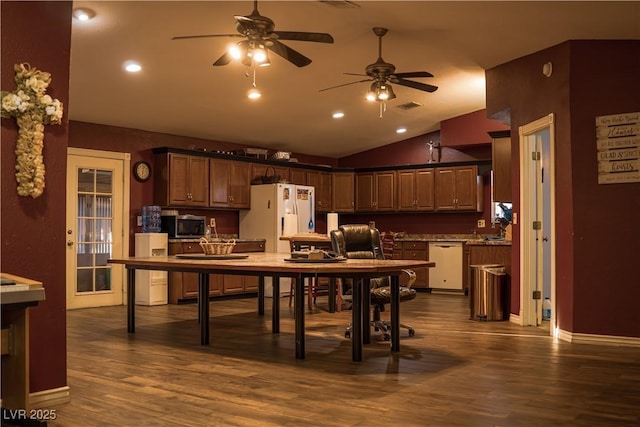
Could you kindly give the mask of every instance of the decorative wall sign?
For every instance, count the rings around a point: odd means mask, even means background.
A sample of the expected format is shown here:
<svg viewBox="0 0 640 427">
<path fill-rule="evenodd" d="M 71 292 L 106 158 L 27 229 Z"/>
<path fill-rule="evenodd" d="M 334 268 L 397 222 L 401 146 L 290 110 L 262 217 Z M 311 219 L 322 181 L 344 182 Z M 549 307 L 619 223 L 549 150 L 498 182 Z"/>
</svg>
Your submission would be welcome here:
<svg viewBox="0 0 640 427">
<path fill-rule="evenodd" d="M 596 133 L 598 164 L 598 183 L 603 184 L 640 182 L 640 112 L 634 112 L 596 117 Z"/>
<path fill-rule="evenodd" d="M 42 156 L 45 124 L 61 124 L 63 109 L 62 103 L 48 95 L 45 92 L 51 81 L 51 74 L 32 68 L 28 63 L 14 64 L 16 88 L 14 92 L 1 91 L 1 118 L 15 117 L 19 128 L 16 146 L 16 179 L 18 184 L 17 191 L 20 196 L 38 197 L 42 194 L 45 184 L 45 168 Z"/>
</svg>

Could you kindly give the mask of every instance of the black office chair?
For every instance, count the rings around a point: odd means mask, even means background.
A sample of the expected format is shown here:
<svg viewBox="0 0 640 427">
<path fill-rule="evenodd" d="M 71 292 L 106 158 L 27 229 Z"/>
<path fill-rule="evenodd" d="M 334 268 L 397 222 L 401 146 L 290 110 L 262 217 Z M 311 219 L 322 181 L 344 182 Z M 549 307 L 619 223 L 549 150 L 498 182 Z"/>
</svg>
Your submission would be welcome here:
<svg viewBox="0 0 640 427">
<path fill-rule="evenodd" d="M 341 254 L 347 258 L 372 259 L 385 259 L 382 247 L 382 243 L 379 231 L 366 224 L 341 225 L 338 230 L 330 231 L 333 251 Z M 377 331 L 382 331 L 385 340 L 390 340 L 391 321 L 380 319 L 380 313 L 385 310 L 385 304 L 390 304 L 390 277 L 370 278 L 371 287 L 370 300 L 374 308 L 374 315 L 370 325 Z M 400 287 L 400 303 L 416 298 L 416 291 L 410 288 L 415 281 L 415 273 L 411 270 L 403 270 L 409 279 L 406 285 Z M 343 300 L 348 299 L 353 285 L 350 279 L 343 279 Z M 400 327 L 407 329 L 410 337 L 416 334 L 412 326 L 400 323 Z M 345 337 L 349 338 L 351 334 L 351 323 L 345 332 Z"/>
</svg>

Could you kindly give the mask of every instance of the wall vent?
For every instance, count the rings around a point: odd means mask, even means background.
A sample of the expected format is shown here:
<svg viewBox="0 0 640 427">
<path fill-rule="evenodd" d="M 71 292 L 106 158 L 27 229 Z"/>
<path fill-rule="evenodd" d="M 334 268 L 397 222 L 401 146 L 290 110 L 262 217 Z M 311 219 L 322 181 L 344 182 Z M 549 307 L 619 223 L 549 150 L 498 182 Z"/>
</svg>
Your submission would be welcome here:
<svg viewBox="0 0 640 427">
<path fill-rule="evenodd" d="M 322 3 L 338 8 L 358 8 L 361 6 L 351 1 L 345 0 L 317 0 Z"/>
<path fill-rule="evenodd" d="M 422 105 L 422 104 L 413 101 L 403 104 L 399 105 L 396 107 L 402 110 L 408 110 L 423 106 Z"/>
</svg>

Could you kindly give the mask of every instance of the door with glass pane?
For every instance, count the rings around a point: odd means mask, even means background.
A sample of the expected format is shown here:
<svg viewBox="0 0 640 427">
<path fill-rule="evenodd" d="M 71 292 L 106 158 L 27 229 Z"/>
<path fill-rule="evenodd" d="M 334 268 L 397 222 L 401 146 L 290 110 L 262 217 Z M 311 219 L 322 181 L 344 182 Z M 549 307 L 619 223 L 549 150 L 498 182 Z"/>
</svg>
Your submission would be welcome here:
<svg viewBox="0 0 640 427">
<path fill-rule="evenodd" d="M 120 257 L 124 255 L 123 207 L 124 203 L 124 180 L 125 160 L 69 154 L 67 165 L 67 228 L 66 232 L 67 254 L 67 308 L 79 308 L 123 304 L 123 271 L 121 266 L 106 264 L 109 258 Z"/>
</svg>

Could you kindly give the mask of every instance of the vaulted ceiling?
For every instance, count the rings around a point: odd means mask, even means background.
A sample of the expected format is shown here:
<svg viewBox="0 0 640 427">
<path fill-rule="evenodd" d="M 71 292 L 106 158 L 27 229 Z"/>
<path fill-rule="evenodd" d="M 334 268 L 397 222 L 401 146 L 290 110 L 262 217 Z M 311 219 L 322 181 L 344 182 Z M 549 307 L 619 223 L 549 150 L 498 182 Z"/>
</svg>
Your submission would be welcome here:
<svg viewBox="0 0 640 427">
<path fill-rule="evenodd" d="M 336 158 L 438 130 L 440 121 L 485 108 L 484 70 L 571 39 L 640 39 L 640 2 L 585 1 L 556 2 L 362 1 L 308 1 L 259 1 L 259 13 L 275 21 L 275 30 L 331 33 L 334 44 L 282 41 L 313 61 L 306 67 L 298 67 L 276 55 L 271 55 L 271 66 L 255 68 L 255 83 L 262 92 L 260 100 L 249 100 L 246 95 L 253 83 L 254 69 L 235 62 L 214 68 L 213 64 L 237 38 L 223 37 L 172 40 L 172 36 L 236 33 L 234 15 L 249 15 L 253 9 L 253 1 L 76 1 L 73 8 L 90 8 L 96 16 L 86 23 L 74 19 L 72 32 L 69 116 L 73 120 L 110 125 Z M 371 28 L 388 27 L 382 46 L 383 60 L 396 66 L 396 72 L 428 71 L 435 77 L 409 79 L 438 86 L 433 94 L 392 83 L 396 98 L 386 103 L 386 110 L 380 119 L 380 105 L 363 99 L 371 82 L 362 82 L 324 91 L 320 90 L 368 78 L 343 73 L 365 74 L 365 67 L 378 59 L 378 41 Z M 142 71 L 131 75 L 123 71 L 123 62 L 136 59 L 142 66 Z M 345 112 L 342 119 L 331 118 L 335 111 Z M 399 108 L 410 103 L 419 104 L 414 109 Z M 405 134 L 396 134 L 397 127 L 407 127 Z"/>
</svg>

